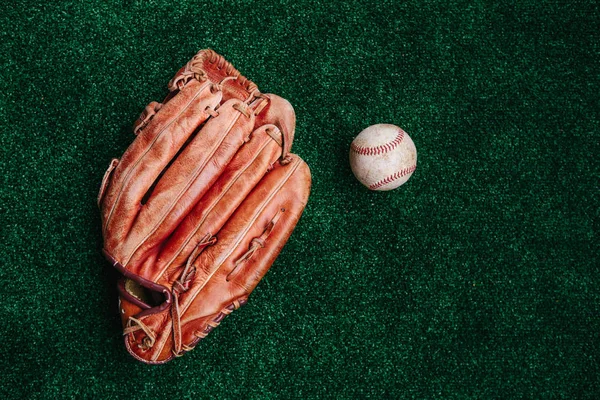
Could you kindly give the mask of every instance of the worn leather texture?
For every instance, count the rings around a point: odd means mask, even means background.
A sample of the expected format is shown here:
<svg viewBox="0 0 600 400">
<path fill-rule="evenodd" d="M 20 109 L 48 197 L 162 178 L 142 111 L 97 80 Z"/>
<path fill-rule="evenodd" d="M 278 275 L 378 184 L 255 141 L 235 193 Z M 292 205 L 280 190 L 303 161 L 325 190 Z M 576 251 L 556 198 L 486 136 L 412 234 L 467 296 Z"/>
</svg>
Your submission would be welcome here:
<svg viewBox="0 0 600 400">
<path fill-rule="evenodd" d="M 134 125 L 135 139 L 119 160 L 113 158 L 102 181 L 98 202 L 101 212 L 105 256 L 124 276 L 118 283 L 120 311 L 123 324 L 126 349 L 138 360 L 153 364 L 163 363 L 190 350 L 229 314 L 247 302 L 248 297 L 275 260 L 300 218 L 309 196 L 311 181 L 310 170 L 303 160 L 290 152 L 294 136 L 295 114 L 289 102 L 273 94 L 264 94 L 221 56 L 210 50 L 202 50 L 176 74 L 169 84 L 170 93 L 162 103 L 150 102 Z"/>
</svg>

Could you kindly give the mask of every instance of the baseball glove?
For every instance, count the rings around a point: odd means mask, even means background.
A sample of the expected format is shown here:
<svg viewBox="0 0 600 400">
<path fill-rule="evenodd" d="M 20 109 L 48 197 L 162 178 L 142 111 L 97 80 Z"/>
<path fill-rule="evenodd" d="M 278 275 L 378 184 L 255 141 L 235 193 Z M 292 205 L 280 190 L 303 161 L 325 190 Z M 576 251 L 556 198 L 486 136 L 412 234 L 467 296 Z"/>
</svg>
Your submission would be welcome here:
<svg viewBox="0 0 600 400">
<path fill-rule="evenodd" d="M 126 349 L 138 360 L 153 364 L 163 363 L 190 350 L 229 314 L 247 302 L 247 298 L 275 260 L 299 219 L 308 199 L 311 181 L 309 168 L 299 157 L 289 152 L 294 137 L 295 113 L 287 101 L 273 94 L 262 94 L 254 83 L 244 77 L 221 56 L 210 50 L 202 50 L 168 83 L 170 92 L 162 103 L 151 102 L 134 125 L 135 139 L 120 159 L 113 159 L 103 178 L 98 198 L 101 214 L 105 256 L 123 275 L 118 286 Z"/>
</svg>

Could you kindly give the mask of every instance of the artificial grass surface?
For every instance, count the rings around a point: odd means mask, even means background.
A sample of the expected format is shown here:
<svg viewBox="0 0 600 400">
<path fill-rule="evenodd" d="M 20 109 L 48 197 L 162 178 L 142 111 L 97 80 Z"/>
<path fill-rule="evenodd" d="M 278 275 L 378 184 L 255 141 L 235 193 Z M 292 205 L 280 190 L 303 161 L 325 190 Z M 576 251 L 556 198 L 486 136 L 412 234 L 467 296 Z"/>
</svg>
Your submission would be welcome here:
<svg viewBox="0 0 600 400">
<path fill-rule="evenodd" d="M 296 1 L 259 2 L 121 1 L 4 2 L 0 7 L 0 148 L 2 162 L 0 177 L 2 322 L 0 332 L 2 395 L 7 398 L 596 398 L 600 397 L 599 367 L 600 293 L 598 275 L 598 101 L 599 11 L 597 2 L 504 1 L 326 2 Z M 135 361 L 123 348 L 114 285 L 117 275 L 103 258 L 96 194 L 109 159 L 120 156 L 132 140 L 131 125 L 148 102 L 163 99 L 169 78 L 200 49 L 210 47 L 222 54 L 264 91 L 276 93 L 293 103 L 298 117 L 294 151 L 305 159 L 313 171 L 313 190 L 307 209 L 289 243 L 246 306 L 229 317 L 191 353 L 164 366 L 148 366 Z M 347 162 L 349 143 L 360 130 L 374 123 L 392 123 L 403 127 L 415 141 L 419 154 L 418 168 L 408 184 L 393 192 L 372 194 L 354 180 Z"/>
</svg>

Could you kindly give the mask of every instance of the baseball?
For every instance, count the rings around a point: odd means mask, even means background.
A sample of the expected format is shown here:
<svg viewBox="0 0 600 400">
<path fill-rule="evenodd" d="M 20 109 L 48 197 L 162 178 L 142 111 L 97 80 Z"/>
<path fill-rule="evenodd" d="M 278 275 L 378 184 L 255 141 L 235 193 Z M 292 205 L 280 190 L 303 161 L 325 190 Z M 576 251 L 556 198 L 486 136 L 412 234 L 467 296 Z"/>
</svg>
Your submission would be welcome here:
<svg viewBox="0 0 600 400">
<path fill-rule="evenodd" d="M 366 128 L 354 139 L 351 145 L 349 158 L 352 171 L 358 180 L 370 190 L 381 191 L 392 190 L 406 183 L 416 169 L 417 153 L 415 145 L 407 133 L 397 126 L 389 124 L 376 124 Z"/>
</svg>

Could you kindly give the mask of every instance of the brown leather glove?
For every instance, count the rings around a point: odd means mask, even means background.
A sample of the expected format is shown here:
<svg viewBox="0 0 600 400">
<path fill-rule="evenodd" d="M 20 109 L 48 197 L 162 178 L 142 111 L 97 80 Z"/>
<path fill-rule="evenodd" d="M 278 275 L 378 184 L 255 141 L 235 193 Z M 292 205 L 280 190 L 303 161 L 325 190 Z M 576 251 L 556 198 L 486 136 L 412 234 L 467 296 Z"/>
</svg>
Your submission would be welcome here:
<svg viewBox="0 0 600 400">
<path fill-rule="evenodd" d="M 105 256 L 124 276 L 118 283 L 126 349 L 138 360 L 154 364 L 163 363 L 190 350 L 230 313 L 247 302 L 247 298 L 274 261 L 297 223 L 308 199 L 311 181 L 309 168 L 298 156 L 289 153 L 294 134 L 295 116 L 291 104 L 276 95 L 260 93 L 255 84 L 244 77 L 221 56 L 210 50 L 202 50 L 169 83 L 170 93 L 162 103 L 153 102 L 148 105 L 134 126 L 135 139 L 120 159 L 113 159 L 103 179 L 98 199 L 101 212 Z"/>
</svg>

